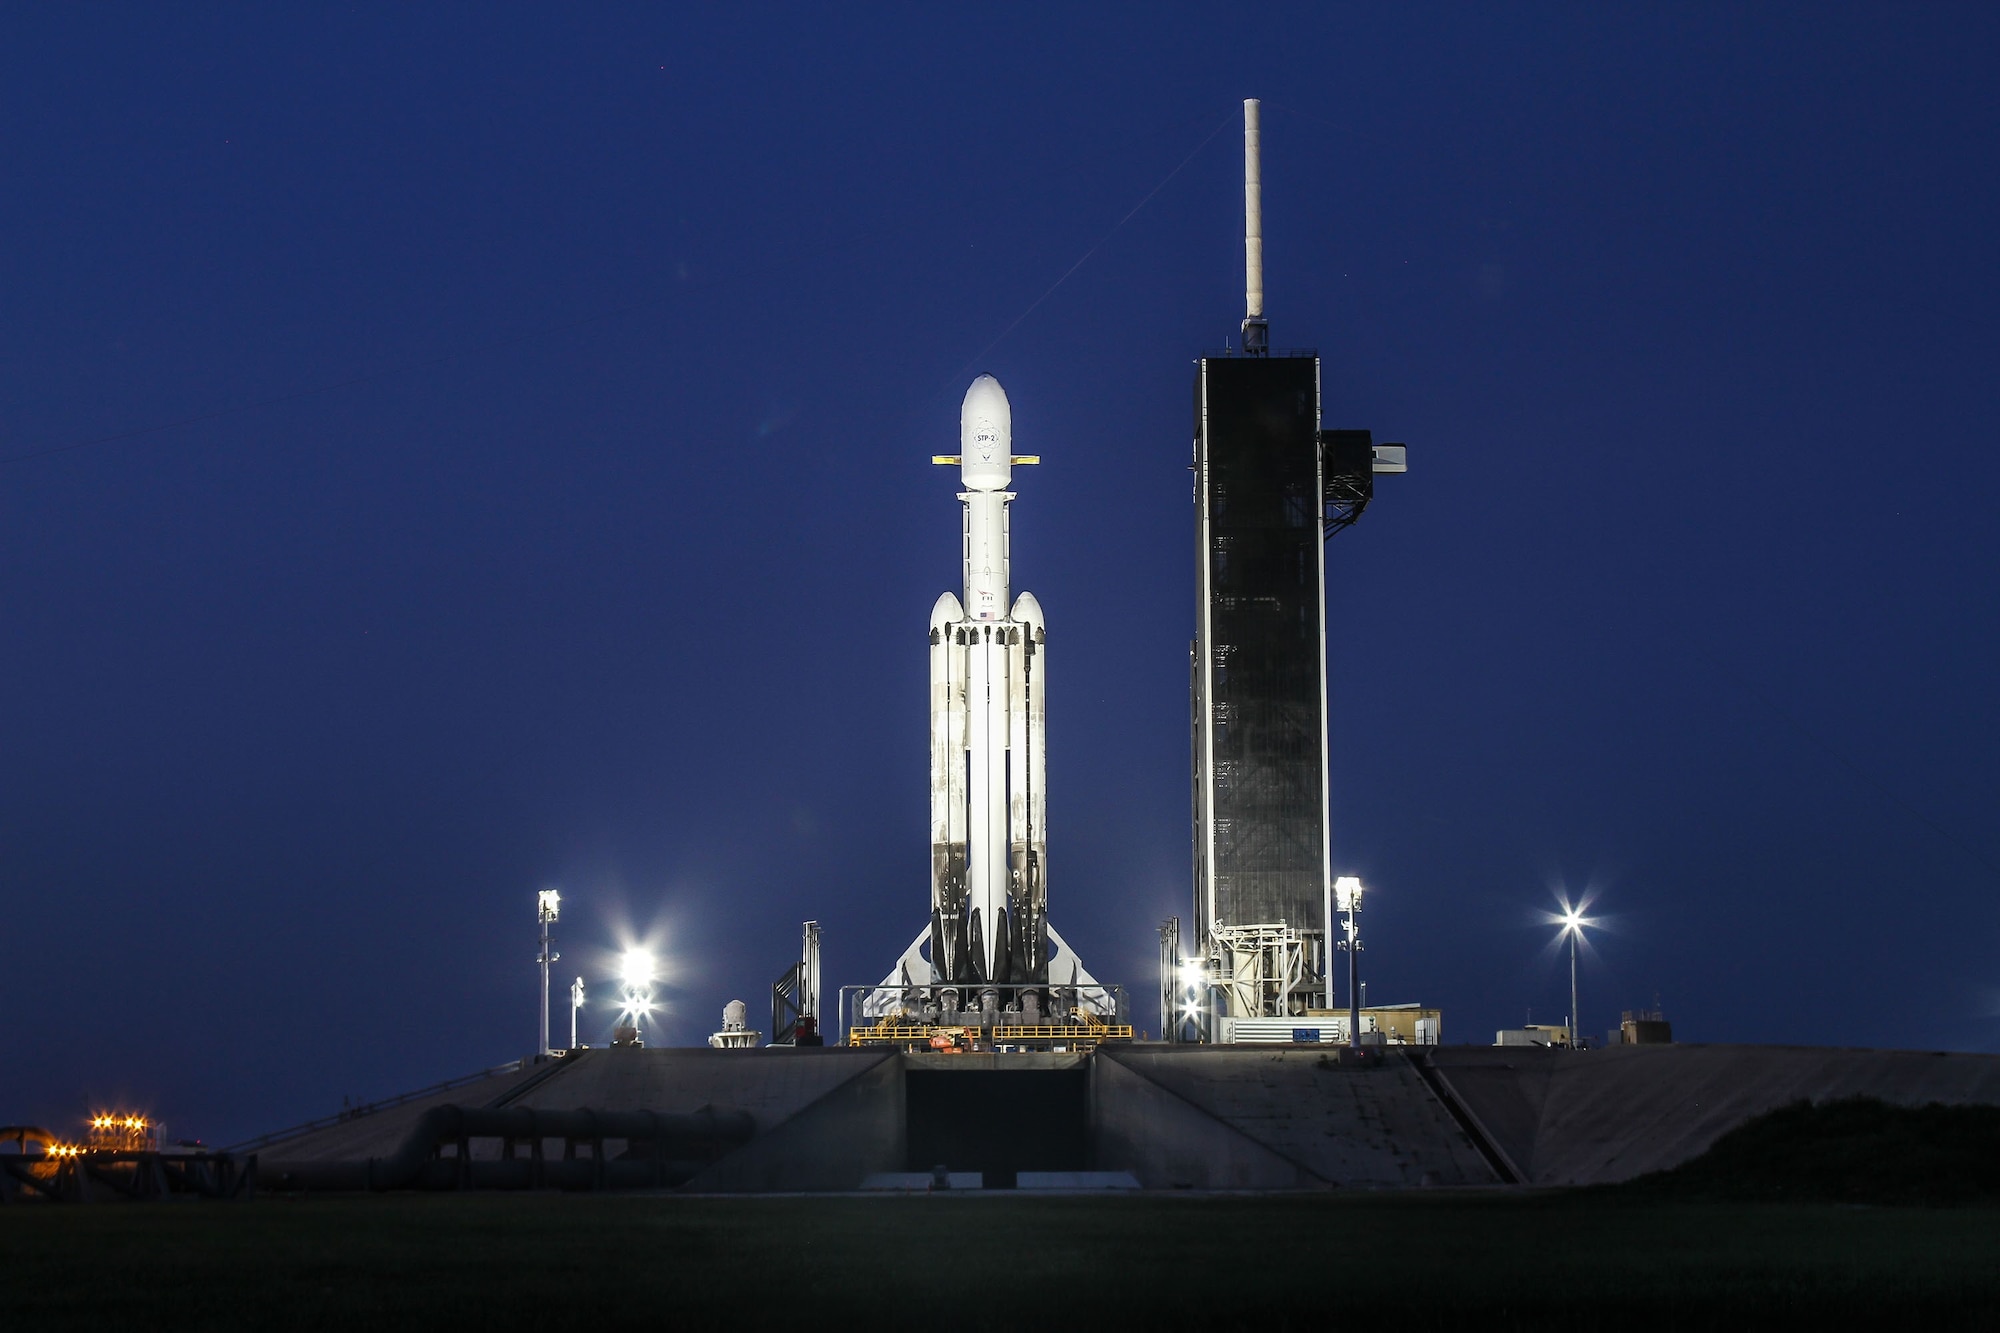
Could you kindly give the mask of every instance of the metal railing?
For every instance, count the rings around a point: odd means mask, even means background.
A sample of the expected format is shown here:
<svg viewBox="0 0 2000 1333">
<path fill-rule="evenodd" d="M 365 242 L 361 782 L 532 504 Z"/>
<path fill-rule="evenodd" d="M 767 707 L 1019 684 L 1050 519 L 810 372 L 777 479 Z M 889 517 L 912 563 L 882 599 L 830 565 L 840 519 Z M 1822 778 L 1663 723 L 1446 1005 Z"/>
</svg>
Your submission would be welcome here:
<svg viewBox="0 0 2000 1333">
<path fill-rule="evenodd" d="M 924 1025 L 901 1025 L 884 1024 L 871 1027 L 849 1028 L 848 1045 L 855 1046 L 878 1043 L 926 1042 L 938 1035 L 958 1035 L 968 1030 L 960 1028 L 947 1028 Z"/>
<path fill-rule="evenodd" d="M 1130 1040 L 1135 1030 L 1129 1025 L 1111 1025 L 1095 1022 L 1087 1022 L 1082 1024 L 997 1026 L 990 1030 L 993 1042 L 1016 1040 L 1072 1040 L 1083 1041 Z"/>
<path fill-rule="evenodd" d="M 847 1044 L 851 1046 L 884 1045 L 931 1045 L 934 1038 L 944 1038 L 954 1043 L 961 1039 L 986 1042 L 990 1044 L 1029 1042 L 1097 1043 L 1114 1040 L 1132 1040 L 1135 1030 L 1128 1024 L 1108 1024 L 1085 1015 L 1086 1021 L 1074 1023 L 996 1025 L 990 1028 L 967 1025 L 945 1024 L 935 1025 L 884 1022 L 873 1026 L 855 1026 L 847 1029 Z"/>
</svg>

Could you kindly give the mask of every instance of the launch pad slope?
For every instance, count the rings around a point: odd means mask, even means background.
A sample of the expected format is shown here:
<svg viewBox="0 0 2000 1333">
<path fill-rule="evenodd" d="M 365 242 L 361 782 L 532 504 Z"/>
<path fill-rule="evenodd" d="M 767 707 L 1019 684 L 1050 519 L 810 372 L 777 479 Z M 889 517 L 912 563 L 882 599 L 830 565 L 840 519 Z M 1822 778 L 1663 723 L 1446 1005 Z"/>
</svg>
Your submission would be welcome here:
<svg viewBox="0 0 2000 1333">
<path fill-rule="evenodd" d="M 708 1111 L 749 1128 L 665 1182 L 690 1193 L 850 1192 L 874 1175 L 919 1172 L 977 1174 L 988 1188 L 1012 1186 L 1022 1173 L 1127 1173 L 1143 1188 L 1211 1191 L 1610 1184 L 1687 1161 L 1750 1117 L 1802 1099 L 1866 1096 L 1900 1104 L 2000 1104 L 2000 1056 L 1754 1046 L 1639 1046 L 1600 1051 L 1469 1047 L 1391 1048 L 1376 1060 L 1311 1046 L 1262 1048 L 1116 1043 L 1081 1053 L 925 1055 L 878 1048 L 620 1049 L 583 1051 L 535 1071 L 458 1089 L 458 1105 L 540 1112 L 553 1124 L 583 1113 L 693 1115 Z M 262 1188 L 284 1188 L 290 1167 L 389 1158 L 439 1108 L 423 1099 L 258 1148 Z M 511 1161 L 530 1150 L 519 1140 L 473 1139 L 463 1146 L 475 1161 Z M 617 1159 L 632 1150 L 607 1136 L 591 1150 Z M 553 1162 L 564 1146 L 550 1139 L 538 1151 Z M 498 1179 L 531 1181 L 525 1169 Z"/>
<path fill-rule="evenodd" d="M 1434 1047 L 1438 1069 L 1457 1098 L 1477 1115 L 1480 1128 L 1519 1170 L 1524 1183 L 1549 1187 L 1614 1183 L 1678 1165 L 1700 1155 L 1723 1134 L 1757 1115 L 1794 1103 L 1865 1097 L 1896 1105 L 2000 1105 L 2000 1055 L 1792 1046 L 1676 1045 L 1611 1047 L 1594 1051 L 1509 1047 Z"/>
</svg>

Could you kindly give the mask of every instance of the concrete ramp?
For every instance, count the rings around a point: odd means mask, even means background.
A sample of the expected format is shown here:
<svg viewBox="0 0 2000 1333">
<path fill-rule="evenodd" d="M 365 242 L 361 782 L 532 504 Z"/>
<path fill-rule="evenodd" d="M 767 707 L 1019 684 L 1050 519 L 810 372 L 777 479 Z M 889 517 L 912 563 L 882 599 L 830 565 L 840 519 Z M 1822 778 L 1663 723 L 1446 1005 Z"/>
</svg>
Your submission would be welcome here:
<svg viewBox="0 0 2000 1333">
<path fill-rule="evenodd" d="M 1749 1119 L 1795 1101 L 1867 1096 L 1893 1104 L 2000 1104 L 2000 1057 L 1972 1054 L 1765 1046 L 1672 1045 L 1615 1047 L 1581 1052 L 1532 1048 L 1432 1047 L 1434 1066 L 1452 1093 L 1531 1185 L 1576 1185 L 1613 1183 L 1674 1166 L 1701 1154 L 1719 1137 Z"/>
<path fill-rule="evenodd" d="M 842 1191 L 862 1189 L 870 1176 L 904 1168 L 906 1131 L 903 1071 L 900 1058 L 892 1052 L 837 1049 L 839 1058 L 808 1057 L 799 1071 L 776 1068 L 774 1072 L 790 1075 L 794 1089 L 823 1089 L 818 1096 L 779 1115 L 777 1107 L 767 1105 L 759 1120 L 760 1131 L 749 1143 L 699 1172 L 682 1188 L 699 1193 Z"/>
<path fill-rule="evenodd" d="M 1336 1186 L 1368 1188 L 1493 1184 L 1500 1180 L 1472 1139 L 1409 1063 L 1395 1054 L 1380 1064 L 1342 1063 L 1316 1048 L 1187 1047 L 1159 1048 L 1105 1046 L 1098 1051 L 1093 1096 L 1100 1166 L 1130 1170 L 1148 1187 L 1269 1189 Z"/>
<path fill-rule="evenodd" d="M 769 1048 L 750 1050 L 611 1048 L 586 1051 L 556 1062 L 454 1086 L 258 1148 L 266 1163 L 358 1162 L 394 1156 L 428 1110 L 444 1105 L 562 1110 L 693 1112 L 707 1105 L 748 1113 L 754 1129 L 749 1146 L 723 1160 L 749 1153 L 743 1168 L 751 1171 L 781 1145 L 763 1146 L 762 1139 L 803 1111 L 828 1100 L 830 1093 L 892 1060 L 887 1051 L 840 1048 Z M 768 1183 L 733 1187 L 715 1165 L 702 1173 L 710 1188 L 853 1188 L 865 1172 L 861 1162 L 876 1160 L 866 1151 L 867 1131 L 896 1136 L 895 1166 L 900 1166 L 901 1104 L 899 1083 L 893 1097 L 859 1098 L 870 1107 L 859 1123 L 832 1124 L 837 1117 L 822 1107 L 821 1126 L 855 1156 L 851 1173 L 845 1156 L 837 1154 L 814 1171 L 794 1159 L 788 1168 L 798 1178 L 835 1182 L 780 1186 L 770 1170 L 757 1178 Z M 483 1140 L 472 1145 L 475 1158 L 497 1158 L 501 1145 Z"/>
<path fill-rule="evenodd" d="M 588 1051 L 560 1075 L 530 1089 L 508 1104 L 551 1109 L 647 1110 L 688 1113 L 706 1105 L 743 1110 L 751 1116 L 758 1135 L 765 1134 L 835 1088 L 887 1058 L 882 1050 L 839 1047 L 771 1047 L 748 1049 L 614 1047 Z"/>
<path fill-rule="evenodd" d="M 557 1067 L 531 1064 L 519 1070 L 461 1083 L 378 1110 L 367 1111 L 348 1120 L 303 1131 L 296 1136 L 260 1143 L 255 1150 L 263 1160 L 297 1162 L 330 1161 L 357 1161 L 393 1155 L 424 1114 L 437 1106 L 454 1105 L 486 1107 L 503 1105 L 520 1090 L 562 1072 Z"/>
</svg>

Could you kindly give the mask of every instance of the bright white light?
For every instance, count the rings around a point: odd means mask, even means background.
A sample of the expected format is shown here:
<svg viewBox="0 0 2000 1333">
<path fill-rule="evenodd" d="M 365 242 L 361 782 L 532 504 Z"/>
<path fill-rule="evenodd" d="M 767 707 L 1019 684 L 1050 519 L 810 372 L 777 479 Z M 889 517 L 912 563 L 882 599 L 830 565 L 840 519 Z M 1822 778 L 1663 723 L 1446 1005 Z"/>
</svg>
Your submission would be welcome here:
<svg viewBox="0 0 2000 1333">
<path fill-rule="evenodd" d="M 538 892 L 538 911 L 540 920 L 553 921 L 558 919 L 560 900 L 559 890 L 547 889 Z"/>
<path fill-rule="evenodd" d="M 626 986 L 641 987 L 647 985 L 654 979 L 656 964 L 651 950 L 641 947 L 635 947 L 626 950 L 622 956 L 620 974 L 621 979 Z"/>
<path fill-rule="evenodd" d="M 1181 965 L 1179 972 L 1181 981 L 1186 985 L 1193 986 L 1201 984 L 1204 979 L 1204 967 L 1199 963 L 1189 962 Z"/>
<path fill-rule="evenodd" d="M 1560 934 L 1582 936 L 1584 930 L 1598 924 L 1596 920 L 1584 915 L 1581 906 L 1564 903 L 1561 913 L 1549 916 L 1549 920 L 1560 927 Z"/>
<path fill-rule="evenodd" d="M 1335 878 L 1334 889 L 1337 911 L 1359 911 L 1364 890 L 1361 880 L 1354 876 L 1344 876 Z"/>
</svg>

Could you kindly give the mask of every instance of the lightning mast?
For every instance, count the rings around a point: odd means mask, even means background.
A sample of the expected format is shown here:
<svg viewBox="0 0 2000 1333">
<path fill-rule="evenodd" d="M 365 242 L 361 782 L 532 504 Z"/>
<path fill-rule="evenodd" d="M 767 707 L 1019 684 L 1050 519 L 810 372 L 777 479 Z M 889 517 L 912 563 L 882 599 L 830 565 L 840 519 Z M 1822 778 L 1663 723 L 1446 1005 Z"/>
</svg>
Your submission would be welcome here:
<svg viewBox="0 0 2000 1333">
<path fill-rule="evenodd" d="M 1273 352 L 1266 317 L 1261 104 L 1244 101 L 1245 310 L 1240 350 L 1205 355 L 1196 362 L 1194 449 L 1197 556 L 1197 626 L 1191 651 L 1194 925 L 1191 953 L 1205 954 L 1203 1023 L 1209 1041 L 1250 1037 L 1261 1018 L 1274 1033 L 1291 1029 L 1284 1020 L 1332 1007 L 1336 934 L 1330 906 L 1333 860 L 1328 820 L 1327 653 L 1325 540 L 1355 522 L 1372 497 L 1374 473 L 1404 471 L 1402 445 L 1374 445 L 1368 430 L 1324 430 L 1321 361 L 1313 350 Z"/>
</svg>

